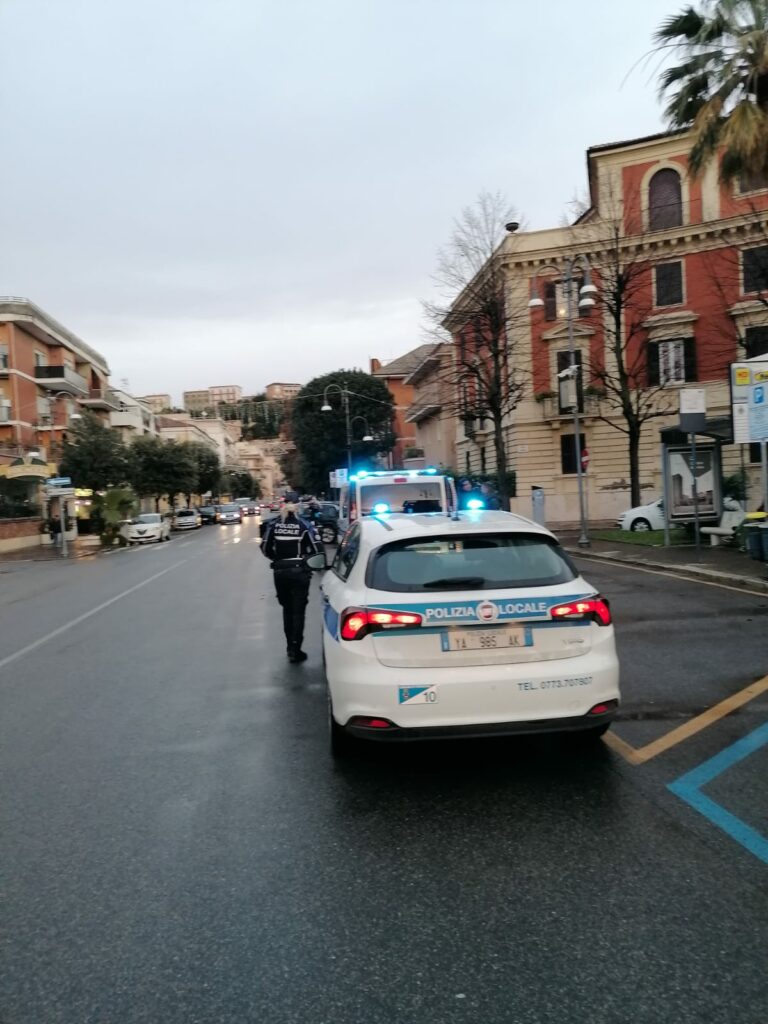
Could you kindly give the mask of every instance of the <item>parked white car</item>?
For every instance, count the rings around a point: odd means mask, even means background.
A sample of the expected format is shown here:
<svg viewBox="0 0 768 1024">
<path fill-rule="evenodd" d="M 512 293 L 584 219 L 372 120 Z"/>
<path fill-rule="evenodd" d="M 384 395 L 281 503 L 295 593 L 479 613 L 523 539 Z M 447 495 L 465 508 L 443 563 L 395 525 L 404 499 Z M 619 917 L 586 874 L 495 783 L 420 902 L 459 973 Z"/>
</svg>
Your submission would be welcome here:
<svg viewBox="0 0 768 1024">
<path fill-rule="evenodd" d="M 358 519 L 347 532 L 322 583 L 324 620 L 323 645 L 327 681 L 331 748 L 341 754 L 354 737 L 383 741 L 575 730 L 594 738 L 606 731 L 619 703 L 619 667 L 609 604 L 577 571 L 550 531 L 506 512 L 477 513 L 372 515 Z"/>
<path fill-rule="evenodd" d="M 129 545 L 155 542 L 170 541 L 171 525 L 169 516 L 158 513 L 146 513 L 136 517 L 123 526 L 122 532 Z"/>
<path fill-rule="evenodd" d="M 618 528 L 635 532 L 644 532 L 652 530 L 664 530 L 664 520 L 663 499 L 659 499 L 651 503 L 633 508 L 623 513 L 617 520 Z"/>
</svg>

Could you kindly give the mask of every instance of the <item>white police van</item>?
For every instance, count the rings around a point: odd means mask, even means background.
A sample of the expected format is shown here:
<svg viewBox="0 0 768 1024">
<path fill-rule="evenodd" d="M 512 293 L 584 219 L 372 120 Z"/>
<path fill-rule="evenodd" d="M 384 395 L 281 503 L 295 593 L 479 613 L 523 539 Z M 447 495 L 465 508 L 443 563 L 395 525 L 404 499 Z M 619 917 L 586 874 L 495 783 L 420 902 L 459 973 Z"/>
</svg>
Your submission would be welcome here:
<svg viewBox="0 0 768 1024">
<path fill-rule="evenodd" d="M 434 468 L 413 470 L 359 471 L 351 476 L 340 492 L 340 523 L 343 529 L 359 518 L 387 513 L 398 513 L 413 514 L 435 512 L 450 512 L 458 506 L 453 478 L 440 473 Z"/>
<path fill-rule="evenodd" d="M 603 735 L 619 703 L 619 669 L 610 609 L 605 599 L 581 577 L 550 531 L 522 517 L 497 511 L 467 511 L 452 514 L 379 514 L 360 519 L 349 528 L 323 581 L 323 647 L 327 678 L 332 750 L 338 754 L 347 747 L 350 737 L 390 740 L 577 730 L 592 736 Z"/>
</svg>

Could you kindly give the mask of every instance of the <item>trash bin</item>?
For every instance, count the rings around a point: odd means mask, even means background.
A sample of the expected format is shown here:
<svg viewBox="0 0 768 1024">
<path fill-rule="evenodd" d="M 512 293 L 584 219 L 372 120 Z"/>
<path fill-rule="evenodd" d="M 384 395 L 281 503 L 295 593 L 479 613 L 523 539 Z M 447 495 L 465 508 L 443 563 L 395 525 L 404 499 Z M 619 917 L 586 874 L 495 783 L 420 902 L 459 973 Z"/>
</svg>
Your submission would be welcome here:
<svg viewBox="0 0 768 1024">
<path fill-rule="evenodd" d="M 759 561 L 763 559 L 760 529 L 760 523 L 745 523 L 743 527 L 743 532 L 746 551 L 752 559 Z"/>
<path fill-rule="evenodd" d="M 760 538 L 761 548 L 761 556 L 763 561 L 768 563 L 768 525 L 762 524 L 758 526 L 757 531 Z"/>
</svg>

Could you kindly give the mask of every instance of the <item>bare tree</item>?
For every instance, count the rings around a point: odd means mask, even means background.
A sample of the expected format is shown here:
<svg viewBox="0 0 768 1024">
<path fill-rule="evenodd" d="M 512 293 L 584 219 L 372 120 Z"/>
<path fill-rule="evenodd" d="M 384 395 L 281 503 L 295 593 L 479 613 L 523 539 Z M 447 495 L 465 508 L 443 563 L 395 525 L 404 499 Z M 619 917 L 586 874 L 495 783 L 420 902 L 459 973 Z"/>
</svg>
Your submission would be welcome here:
<svg viewBox="0 0 768 1024">
<path fill-rule="evenodd" d="M 661 357 L 661 344 L 648 342 L 648 320 L 654 310 L 654 265 L 648 258 L 644 234 L 624 235 L 622 229 L 622 204 L 608 194 L 604 200 L 602 213 L 595 212 L 579 230 L 578 243 L 581 250 L 589 247 L 589 261 L 598 286 L 597 309 L 603 333 L 603 344 L 596 346 L 585 362 L 586 377 L 589 382 L 585 392 L 597 406 L 599 419 L 626 437 L 632 505 L 641 503 L 640 446 L 644 427 L 648 422 L 672 413 L 672 399 L 667 386 L 675 369 L 683 373 L 685 380 L 696 379 L 694 339 L 684 341 L 665 351 L 681 358 L 682 366 L 674 367 Z"/>
<path fill-rule="evenodd" d="M 514 321 L 526 319 L 528 311 L 511 309 L 505 270 L 500 255 L 506 234 L 518 228 L 515 212 L 500 193 L 481 192 L 473 206 L 466 207 L 456 221 L 449 242 L 439 252 L 435 280 L 446 302 L 424 302 L 426 314 L 440 340 L 452 339 L 454 358 L 443 378 L 452 397 L 453 412 L 463 420 L 470 437 L 475 423 L 490 419 L 492 423 L 498 492 L 502 508 L 508 508 L 510 494 L 509 461 L 505 428 L 511 414 L 520 402 L 524 388 L 523 372 L 514 362 Z"/>
</svg>

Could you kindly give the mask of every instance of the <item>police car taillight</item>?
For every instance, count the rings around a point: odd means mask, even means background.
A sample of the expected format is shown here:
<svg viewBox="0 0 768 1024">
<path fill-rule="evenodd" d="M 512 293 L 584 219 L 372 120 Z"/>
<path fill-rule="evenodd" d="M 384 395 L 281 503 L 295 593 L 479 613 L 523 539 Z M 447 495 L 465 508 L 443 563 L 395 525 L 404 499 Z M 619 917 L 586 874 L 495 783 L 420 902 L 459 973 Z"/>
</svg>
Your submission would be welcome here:
<svg viewBox="0 0 768 1024">
<path fill-rule="evenodd" d="M 551 618 L 555 621 L 565 619 L 589 619 L 604 627 L 612 623 L 612 618 L 608 602 L 598 595 L 593 598 L 583 599 L 558 605 L 550 609 Z"/>
<path fill-rule="evenodd" d="M 422 615 L 414 613 L 382 609 L 363 609 L 349 608 L 342 613 L 340 635 L 343 640 L 358 640 L 372 632 L 395 628 L 414 628 L 422 625 Z"/>
</svg>

